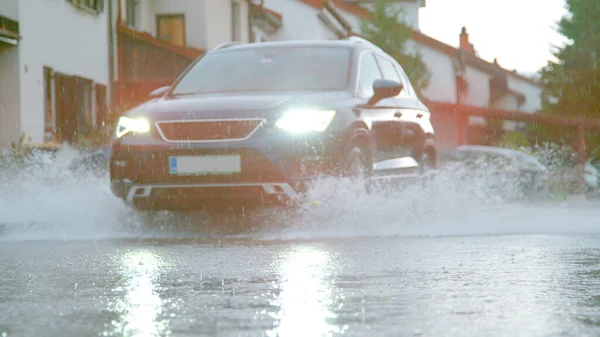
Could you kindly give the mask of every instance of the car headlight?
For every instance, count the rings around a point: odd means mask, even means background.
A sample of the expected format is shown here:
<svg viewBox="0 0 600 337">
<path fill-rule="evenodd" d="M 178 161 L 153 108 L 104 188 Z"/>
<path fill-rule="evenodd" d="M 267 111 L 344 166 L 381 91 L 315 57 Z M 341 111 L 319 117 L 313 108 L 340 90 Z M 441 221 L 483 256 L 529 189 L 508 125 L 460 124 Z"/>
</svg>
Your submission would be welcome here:
<svg viewBox="0 0 600 337">
<path fill-rule="evenodd" d="M 120 117 L 116 129 L 116 137 L 120 138 L 126 134 L 131 132 L 132 133 L 146 133 L 150 131 L 150 124 L 148 120 L 142 117 L 136 118 L 124 117 Z"/>
<path fill-rule="evenodd" d="M 311 131 L 322 132 L 327 128 L 335 115 L 335 111 L 331 110 L 298 109 L 295 109 L 288 111 L 276 122 L 276 126 L 281 129 L 294 133 L 310 132 Z"/>
</svg>

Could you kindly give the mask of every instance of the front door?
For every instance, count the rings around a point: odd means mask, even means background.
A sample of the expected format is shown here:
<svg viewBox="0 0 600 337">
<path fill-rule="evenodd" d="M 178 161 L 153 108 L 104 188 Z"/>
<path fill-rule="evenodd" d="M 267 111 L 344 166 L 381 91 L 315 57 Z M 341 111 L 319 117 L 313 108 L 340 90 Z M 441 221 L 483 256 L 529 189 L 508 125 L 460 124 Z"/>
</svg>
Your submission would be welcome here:
<svg viewBox="0 0 600 337">
<path fill-rule="evenodd" d="M 76 104 L 77 98 L 76 94 L 77 84 L 75 77 L 58 73 L 55 73 L 55 81 L 56 123 L 56 130 L 59 141 L 62 142 L 74 143 L 77 135 L 78 121 L 78 105 Z"/>
</svg>

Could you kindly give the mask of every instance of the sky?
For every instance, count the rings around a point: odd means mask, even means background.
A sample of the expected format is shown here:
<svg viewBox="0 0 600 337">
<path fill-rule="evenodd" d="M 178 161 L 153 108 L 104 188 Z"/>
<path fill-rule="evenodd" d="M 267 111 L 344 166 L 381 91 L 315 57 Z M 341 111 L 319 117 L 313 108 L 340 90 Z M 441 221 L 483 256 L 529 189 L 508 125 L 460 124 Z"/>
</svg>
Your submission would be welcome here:
<svg viewBox="0 0 600 337">
<path fill-rule="evenodd" d="M 534 73 L 544 66 L 549 59 L 553 59 L 551 53 L 552 45 L 563 45 L 565 41 L 563 37 L 554 31 L 555 24 L 566 12 L 563 0 L 426 0 L 426 7 L 420 10 L 419 21 L 420 29 L 423 33 L 452 46 L 458 47 L 461 27 L 465 25 L 470 40 L 480 57 L 491 62 L 496 57 L 500 66 L 510 70 L 516 69 L 519 73 Z"/>
</svg>

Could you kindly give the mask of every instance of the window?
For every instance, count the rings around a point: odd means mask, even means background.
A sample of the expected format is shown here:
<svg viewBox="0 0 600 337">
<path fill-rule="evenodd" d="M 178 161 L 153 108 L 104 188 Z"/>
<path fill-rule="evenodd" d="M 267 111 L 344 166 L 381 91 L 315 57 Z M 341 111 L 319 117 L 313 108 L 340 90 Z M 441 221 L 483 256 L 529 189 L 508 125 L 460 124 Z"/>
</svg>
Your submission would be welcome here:
<svg viewBox="0 0 600 337">
<path fill-rule="evenodd" d="M 185 19 L 183 14 L 177 14 L 175 15 L 157 15 L 157 32 L 158 38 L 172 43 L 179 46 L 185 46 Z"/>
<path fill-rule="evenodd" d="M 416 96 L 416 92 L 415 92 L 409 79 L 405 72 L 400 68 L 397 67 L 399 66 L 395 66 L 395 67 L 397 71 L 400 75 L 402 79 L 405 86 L 405 90 L 403 90 L 399 96 L 402 97 L 410 97 L 408 96 L 414 97 Z"/>
<path fill-rule="evenodd" d="M 240 5 L 237 1 L 233 1 L 231 2 L 232 12 L 232 41 L 240 41 L 241 43 L 241 12 Z"/>
<path fill-rule="evenodd" d="M 383 78 L 381 74 L 374 55 L 368 51 L 367 53 L 363 54 L 360 61 L 360 66 L 359 83 L 360 93 L 362 97 L 370 97 L 374 94 L 373 87 L 373 82 L 378 79 L 382 79 Z"/>
<path fill-rule="evenodd" d="M 536 158 L 523 154 L 518 153 L 520 154 L 516 154 L 517 159 L 521 164 L 537 169 L 545 169 L 544 165 L 539 162 Z"/>
<path fill-rule="evenodd" d="M 126 0 L 126 23 L 127 25 L 132 27 L 136 27 L 136 23 L 137 1 L 139 0 Z"/>
<path fill-rule="evenodd" d="M 380 67 L 381 67 L 381 71 L 384 79 L 396 81 L 402 83 L 402 81 L 393 64 L 388 60 L 382 57 L 378 56 L 376 56 L 378 62 Z"/>
<path fill-rule="evenodd" d="M 403 84 L 403 89 L 397 97 L 407 97 L 409 88 L 408 87 L 399 74 L 394 64 L 389 60 L 383 57 L 377 56 L 376 57 L 382 72 L 384 79 L 392 80 Z"/>
<path fill-rule="evenodd" d="M 70 2 L 74 5 L 83 9 L 97 13 L 103 12 L 104 8 L 104 0 L 67 0 Z"/>
<path fill-rule="evenodd" d="M 188 71 L 176 86 L 173 93 L 178 95 L 223 92 L 308 91 L 339 90 L 347 90 L 349 85 L 349 71 L 351 62 L 351 49 L 346 47 L 258 47 L 253 49 L 239 50 L 225 50 L 208 53 Z"/>
</svg>

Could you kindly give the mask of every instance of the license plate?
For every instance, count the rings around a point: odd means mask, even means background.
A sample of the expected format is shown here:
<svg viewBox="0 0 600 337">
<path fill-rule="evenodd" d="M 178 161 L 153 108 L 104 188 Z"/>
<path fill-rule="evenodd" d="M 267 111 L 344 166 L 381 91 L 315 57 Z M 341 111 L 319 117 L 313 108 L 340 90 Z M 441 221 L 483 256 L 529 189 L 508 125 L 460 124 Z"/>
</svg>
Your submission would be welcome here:
<svg viewBox="0 0 600 337">
<path fill-rule="evenodd" d="M 192 175 L 215 174 L 224 174 L 241 173 L 241 159 L 240 155 L 207 155 L 205 156 L 189 156 L 169 157 L 169 163 L 170 173 L 176 175 Z"/>
</svg>

